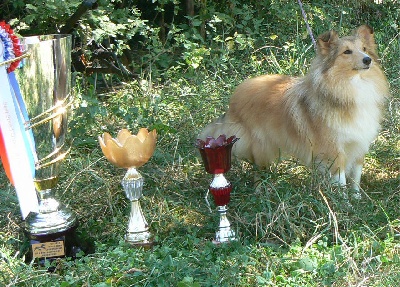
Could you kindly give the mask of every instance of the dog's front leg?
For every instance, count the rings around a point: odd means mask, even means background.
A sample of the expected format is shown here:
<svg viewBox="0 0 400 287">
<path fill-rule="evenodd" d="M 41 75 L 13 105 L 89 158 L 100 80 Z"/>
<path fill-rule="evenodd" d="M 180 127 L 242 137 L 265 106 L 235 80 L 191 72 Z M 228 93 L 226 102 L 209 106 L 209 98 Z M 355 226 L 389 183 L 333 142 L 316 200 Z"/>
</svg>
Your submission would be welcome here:
<svg viewBox="0 0 400 287">
<path fill-rule="evenodd" d="M 339 152 L 335 160 L 332 162 L 330 168 L 329 166 L 331 178 L 330 180 L 333 185 L 336 185 L 341 187 L 345 187 L 346 185 L 346 173 L 344 156 Z"/>
<path fill-rule="evenodd" d="M 351 189 L 355 190 L 353 191 L 355 192 L 351 195 L 356 199 L 360 199 L 361 198 L 360 189 L 360 184 L 362 172 L 363 164 L 364 160 L 362 159 L 360 160 L 358 160 L 353 164 L 348 172 L 348 176 L 350 181 L 351 181 Z"/>
</svg>

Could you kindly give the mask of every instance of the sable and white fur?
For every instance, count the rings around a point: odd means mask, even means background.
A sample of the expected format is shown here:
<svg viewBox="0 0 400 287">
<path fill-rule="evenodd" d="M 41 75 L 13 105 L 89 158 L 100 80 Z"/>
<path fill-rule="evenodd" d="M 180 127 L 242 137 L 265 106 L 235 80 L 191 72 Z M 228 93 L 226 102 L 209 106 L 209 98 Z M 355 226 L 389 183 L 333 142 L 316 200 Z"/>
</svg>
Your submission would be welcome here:
<svg viewBox="0 0 400 287">
<path fill-rule="evenodd" d="M 364 24 L 354 31 L 352 35 L 340 38 L 336 32 L 329 31 L 319 36 L 317 42 L 317 53 L 308 73 L 303 77 L 293 77 L 281 75 L 265 75 L 246 80 L 238 86 L 231 98 L 228 111 L 214 122 L 206 126 L 199 137 L 204 139 L 208 136 L 216 137 L 222 134 L 235 135 L 241 139 L 233 146 L 233 152 L 237 157 L 248 160 L 261 167 L 265 167 L 283 155 L 291 155 L 297 157 L 305 164 L 310 165 L 316 161 L 330 172 L 333 181 L 341 185 L 346 185 L 346 176 L 353 189 L 359 190 L 359 186 L 364 158 L 372 141 L 377 137 L 381 122 L 385 98 L 389 96 L 388 82 L 380 67 L 372 28 Z"/>
</svg>

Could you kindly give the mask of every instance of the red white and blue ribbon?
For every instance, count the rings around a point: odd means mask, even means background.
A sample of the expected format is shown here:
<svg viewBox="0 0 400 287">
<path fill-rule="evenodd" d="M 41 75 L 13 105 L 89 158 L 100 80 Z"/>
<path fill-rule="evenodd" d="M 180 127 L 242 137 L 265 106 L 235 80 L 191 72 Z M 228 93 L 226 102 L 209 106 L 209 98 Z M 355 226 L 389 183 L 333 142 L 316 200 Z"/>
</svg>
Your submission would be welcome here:
<svg viewBox="0 0 400 287">
<path fill-rule="evenodd" d="M 13 61 L 6 65 L 2 64 L 18 57 L 22 54 L 19 41 L 8 24 L 1 20 L 0 25 L 0 156 L 7 176 L 16 189 L 23 220 L 31 212 L 37 212 L 38 208 L 38 201 L 33 181 L 35 173 L 35 167 L 36 155 L 32 130 L 25 130 L 25 123 L 29 121 L 28 114 L 13 70 L 19 65 L 18 61 Z"/>
</svg>

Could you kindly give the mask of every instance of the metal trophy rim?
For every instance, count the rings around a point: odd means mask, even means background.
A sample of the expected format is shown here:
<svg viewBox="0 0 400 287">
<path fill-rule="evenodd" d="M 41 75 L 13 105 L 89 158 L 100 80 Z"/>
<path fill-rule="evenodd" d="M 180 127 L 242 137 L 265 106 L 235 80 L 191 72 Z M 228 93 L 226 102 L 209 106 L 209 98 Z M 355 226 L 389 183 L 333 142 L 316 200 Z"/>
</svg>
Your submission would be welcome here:
<svg viewBox="0 0 400 287">
<path fill-rule="evenodd" d="M 52 36 L 56 36 L 60 38 L 67 37 L 72 37 L 71 34 L 44 34 L 42 35 L 35 35 L 23 37 L 21 37 L 21 39 L 32 38 L 38 38 L 40 42 L 41 41 L 46 41 L 53 40 L 55 39 L 50 37 Z M 11 59 L 3 61 L 0 61 L 0 67 L 3 66 L 8 65 L 14 62 L 19 61 L 30 56 L 32 54 L 28 51 L 23 51 L 20 56 L 17 56 Z"/>
</svg>

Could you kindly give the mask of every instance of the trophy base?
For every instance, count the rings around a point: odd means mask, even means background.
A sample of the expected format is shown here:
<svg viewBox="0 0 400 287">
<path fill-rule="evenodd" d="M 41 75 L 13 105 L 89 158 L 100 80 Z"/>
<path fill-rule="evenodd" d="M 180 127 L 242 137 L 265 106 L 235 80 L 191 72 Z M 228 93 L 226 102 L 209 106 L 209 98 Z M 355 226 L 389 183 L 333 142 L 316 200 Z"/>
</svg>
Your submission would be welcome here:
<svg viewBox="0 0 400 287">
<path fill-rule="evenodd" d="M 152 248 L 155 244 L 155 243 L 151 238 L 151 233 L 147 231 L 143 232 L 128 232 L 125 236 L 125 241 L 130 245 L 133 247 L 142 247 L 146 249 L 148 249 Z"/>
<path fill-rule="evenodd" d="M 236 241 L 237 239 L 234 231 L 229 229 L 230 230 L 221 230 L 216 232 L 216 237 L 213 241 L 212 239 L 212 243 L 216 245 L 229 243 L 233 241 Z"/>
<path fill-rule="evenodd" d="M 215 244 L 219 244 L 228 243 L 232 241 L 235 241 L 236 239 L 235 231 L 231 229 L 230 223 L 227 217 L 227 206 L 225 205 L 220 205 L 222 206 L 218 206 L 218 211 L 220 215 L 220 220 L 219 229 L 216 233 L 216 237 L 215 238 L 212 242 Z"/>
<path fill-rule="evenodd" d="M 46 212 L 31 212 L 25 220 L 25 232 L 30 242 L 30 248 L 25 260 L 29 262 L 33 260 L 41 266 L 47 259 L 52 260 L 56 258 L 75 257 L 78 252 L 76 244 L 76 238 L 75 231 L 78 225 L 78 221 L 74 212 L 63 206 L 53 199 L 51 197 L 50 199 L 42 200 L 40 204 Z M 46 206 L 50 206 L 49 210 L 45 210 Z"/>
<path fill-rule="evenodd" d="M 40 266 L 44 266 L 47 259 L 50 262 L 56 259 L 68 257 L 75 259 L 77 256 L 77 254 L 83 251 L 76 234 L 76 229 L 78 225 L 77 222 L 75 225 L 65 230 L 60 232 L 40 234 L 36 234 L 25 231 L 25 233 L 29 241 L 29 250 L 25 257 L 25 262 L 29 263 L 33 261 Z"/>
<path fill-rule="evenodd" d="M 44 266 L 46 261 L 50 261 L 51 262 L 57 259 L 66 258 L 76 259 L 79 255 L 92 253 L 94 249 L 93 242 L 89 242 L 89 240 L 83 240 L 77 235 L 76 230 L 79 224 L 78 220 L 75 213 L 66 208 L 46 213 L 35 213 L 31 212 L 26 219 L 24 229 L 25 234 L 29 241 L 29 249 L 25 257 L 25 262 L 28 263 L 33 262 L 39 266 Z M 50 267 L 48 271 L 53 271 L 54 267 Z"/>
</svg>

